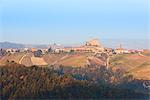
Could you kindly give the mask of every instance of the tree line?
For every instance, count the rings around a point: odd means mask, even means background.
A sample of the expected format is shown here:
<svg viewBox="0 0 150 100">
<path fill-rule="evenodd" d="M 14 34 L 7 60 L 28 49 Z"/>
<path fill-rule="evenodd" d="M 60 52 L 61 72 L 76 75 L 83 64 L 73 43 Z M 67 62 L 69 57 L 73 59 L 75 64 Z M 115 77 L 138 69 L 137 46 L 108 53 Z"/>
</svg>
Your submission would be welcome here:
<svg viewBox="0 0 150 100">
<path fill-rule="evenodd" d="M 107 82 L 106 80 L 110 80 L 109 78 L 112 73 L 108 72 L 104 69 L 99 69 L 99 71 L 95 70 L 96 74 L 93 75 L 94 71 L 88 74 L 89 71 L 87 70 L 86 69 L 87 73 L 83 75 L 85 69 L 74 69 L 74 73 L 72 68 L 71 72 L 67 72 L 67 69 L 62 69 L 62 67 L 61 66 L 59 70 L 55 70 L 53 69 L 48 67 L 44 68 L 36 66 L 27 67 L 23 65 L 17 64 L 13 62 L 11 63 L 0 67 L 0 75 L 1 73 L 0 82 L 0 95 L 2 100 L 9 99 L 107 99 L 105 98 L 110 99 L 115 98 L 113 99 L 119 98 L 126 99 L 131 98 L 129 99 L 136 98 L 140 98 L 145 99 L 149 96 L 148 95 L 144 93 L 135 91 L 128 89 L 123 89 L 119 88 L 111 83 L 111 81 Z M 94 79 L 94 76 L 98 78 Z M 97 74 L 101 74 L 98 76 Z M 78 70 L 80 71 L 75 71 Z M 98 80 L 97 82 L 95 81 Z"/>
</svg>

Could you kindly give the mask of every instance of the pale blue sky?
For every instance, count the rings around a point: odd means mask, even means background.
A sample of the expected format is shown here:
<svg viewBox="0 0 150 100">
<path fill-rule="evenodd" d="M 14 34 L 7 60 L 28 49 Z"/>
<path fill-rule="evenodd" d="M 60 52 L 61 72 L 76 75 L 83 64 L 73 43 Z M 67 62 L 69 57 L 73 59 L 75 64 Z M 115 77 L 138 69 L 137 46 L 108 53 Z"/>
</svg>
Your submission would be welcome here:
<svg viewBox="0 0 150 100">
<path fill-rule="evenodd" d="M 149 33 L 148 24 L 149 20 L 148 9 L 148 0 L 0 0 L 0 31 L 1 41 L 7 41 L 20 43 L 33 44 L 46 44 L 56 42 L 56 43 L 69 44 L 81 43 L 82 42 L 91 39 L 89 38 L 110 39 L 119 39 L 117 38 L 126 39 L 149 39 Z"/>
</svg>

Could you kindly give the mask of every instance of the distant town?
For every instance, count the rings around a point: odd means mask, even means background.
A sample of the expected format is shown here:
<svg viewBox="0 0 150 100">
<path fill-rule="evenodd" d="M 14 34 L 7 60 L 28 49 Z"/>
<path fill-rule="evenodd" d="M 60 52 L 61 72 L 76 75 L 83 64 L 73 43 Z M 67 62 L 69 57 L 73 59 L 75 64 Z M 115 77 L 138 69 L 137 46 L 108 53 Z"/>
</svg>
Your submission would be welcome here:
<svg viewBox="0 0 150 100">
<path fill-rule="evenodd" d="M 0 100 L 150 100 L 150 22 L 150 8 L 150 0 L 0 0 Z"/>
<path fill-rule="evenodd" d="M 49 52 L 54 53 L 69 52 L 92 52 L 90 53 L 94 52 L 92 53 L 108 52 L 114 54 L 120 54 L 135 53 L 139 53 L 144 51 L 147 49 L 128 49 L 124 48 L 122 44 L 119 45 L 118 48 L 112 49 L 114 48 L 106 48 L 100 43 L 98 39 L 93 39 L 78 47 L 64 47 L 59 45 L 55 43 L 54 45 L 50 46 L 47 48 L 25 48 L 27 47 L 23 48 L 1 48 L 0 52 L 0 56 L 5 55 L 3 54 L 9 53 L 13 54 L 19 52 L 31 52 L 35 54 L 44 54 Z"/>
</svg>

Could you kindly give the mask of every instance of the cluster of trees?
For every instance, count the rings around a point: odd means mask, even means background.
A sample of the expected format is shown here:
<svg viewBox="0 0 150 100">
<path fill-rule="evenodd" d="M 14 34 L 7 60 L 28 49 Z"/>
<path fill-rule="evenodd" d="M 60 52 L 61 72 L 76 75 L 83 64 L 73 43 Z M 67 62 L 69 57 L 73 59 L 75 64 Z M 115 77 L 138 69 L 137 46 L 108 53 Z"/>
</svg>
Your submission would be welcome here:
<svg viewBox="0 0 150 100">
<path fill-rule="evenodd" d="M 38 50 L 33 53 L 35 57 L 41 57 L 42 55 L 42 50 L 38 49 L 40 50 Z"/>
<path fill-rule="evenodd" d="M 55 67 L 57 66 L 50 66 L 48 67 L 56 71 L 62 75 L 65 73 L 65 74 L 69 74 L 70 75 L 74 78 L 78 80 L 86 80 L 91 81 L 98 84 L 100 83 L 101 84 L 113 85 L 126 83 L 133 81 L 134 79 L 132 75 L 127 75 L 125 76 L 126 73 L 127 72 L 121 69 L 116 69 L 116 71 L 112 71 L 114 70 L 112 68 L 108 68 L 105 66 L 101 66 L 97 67 L 97 66 L 92 67 L 94 66 L 78 67 L 65 66 L 60 65 L 59 67 L 58 65 L 56 70 Z"/>
<path fill-rule="evenodd" d="M 92 81 L 96 83 L 100 83 L 107 84 L 112 82 L 110 82 L 111 78 L 111 77 L 113 74 L 111 71 L 106 69 L 107 68 L 103 66 L 99 67 L 89 67 L 91 66 L 84 67 L 80 67 L 74 68 L 72 67 L 60 66 L 59 69 L 57 69 L 58 72 L 62 74 L 65 73 L 65 74 L 69 74 L 78 80 L 85 80 Z"/>
<path fill-rule="evenodd" d="M 59 67 L 62 69 L 58 70 L 54 70 L 50 68 L 43 68 L 36 66 L 26 67 L 22 65 L 19 65 L 13 62 L 14 63 L 6 65 L 0 67 L 1 72 L 0 83 L 0 89 L 1 89 L 0 93 L 1 99 L 98 99 L 102 98 L 106 99 L 113 98 L 125 98 L 123 99 L 130 98 L 143 98 L 141 99 L 148 97 L 148 95 L 128 89 L 121 89 L 113 85 L 109 84 L 103 84 L 102 80 L 107 80 L 109 76 L 110 75 L 102 75 L 108 73 L 105 69 L 99 69 L 99 71 L 95 70 L 96 74 L 93 74 L 94 72 L 88 73 L 92 70 L 90 68 L 84 76 L 83 74 L 85 69 L 77 69 L 73 69 L 69 72 L 64 72 L 62 72 L 66 70 L 61 68 L 63 67 Z M 99 82 L 95 82 L 96 78 L 94 81 L 94 76 L 100 78 L 96 79 L 100 81 Z M 98 73 L 100 74 L 101 75 L 97 76 Z M 100 70 L 104 70 L 102 71 L 100 73 Z M 69 73 L 72 72 L 74 71 L 74 73 Z"/>
</svg>

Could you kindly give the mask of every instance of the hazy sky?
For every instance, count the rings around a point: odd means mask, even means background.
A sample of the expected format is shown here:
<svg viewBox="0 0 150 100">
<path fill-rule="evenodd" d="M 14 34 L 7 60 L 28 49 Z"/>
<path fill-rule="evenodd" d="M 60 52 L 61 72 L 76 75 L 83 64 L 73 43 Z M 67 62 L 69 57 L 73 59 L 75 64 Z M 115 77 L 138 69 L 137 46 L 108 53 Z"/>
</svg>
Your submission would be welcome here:
<svg viewBox="0 0 150 100">
<path fill-rule="evenodd" d="M 148 26 L 149 19 L 148 10 L 149 10 L 148 6 L 150 6 L 147 0 L 0 0 L 0 31 L 1 41 L 7 41 L 20 43 L 39 44 L 51 43 L 53 42 L 65 44 L 71 44 L 78 43 L 82 42 L 91 38 L 108 39 L 149 39 L 149 31 Z"/>
</svg>

